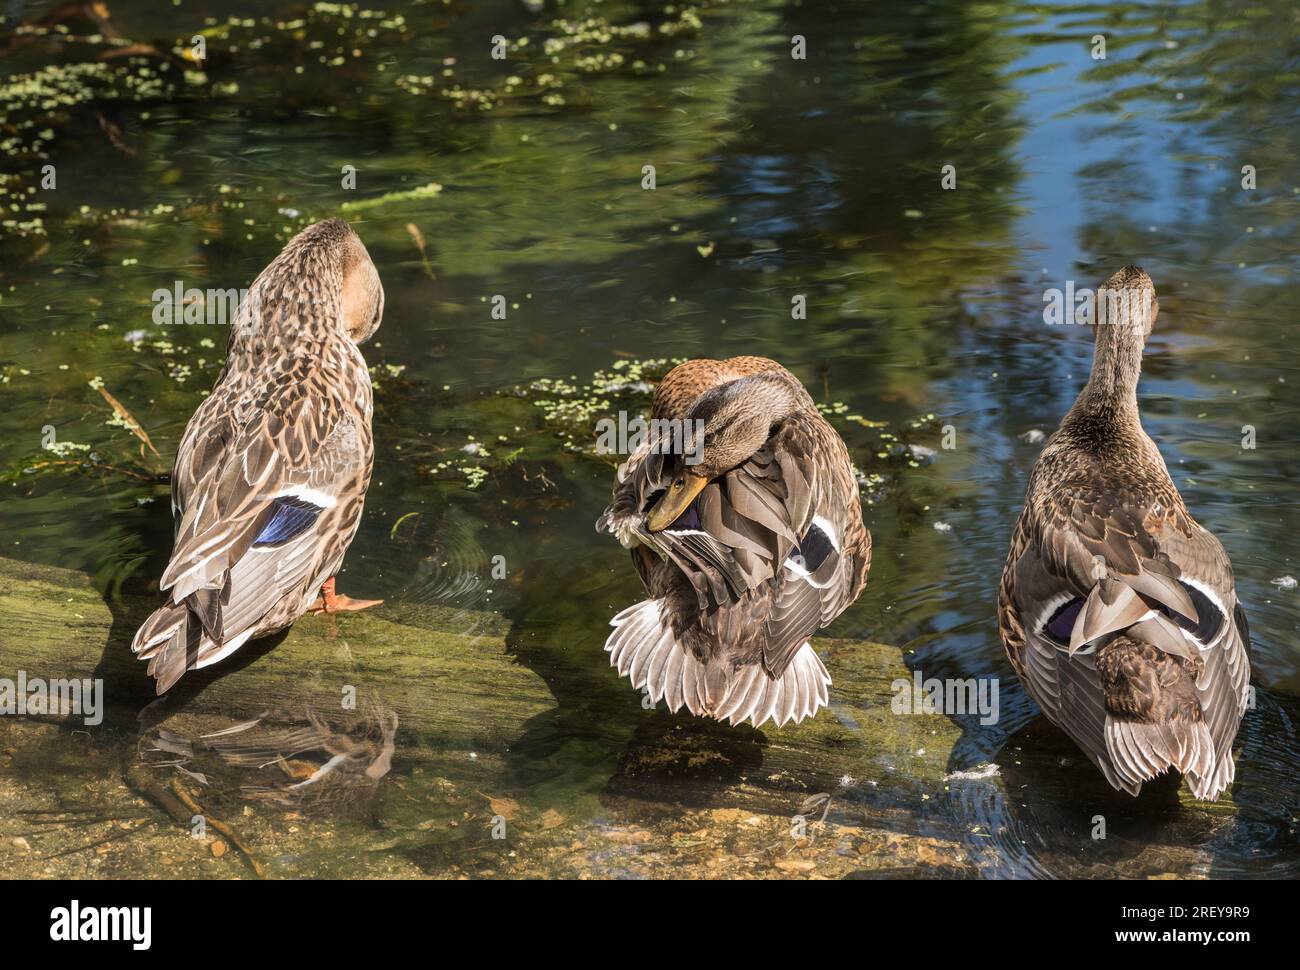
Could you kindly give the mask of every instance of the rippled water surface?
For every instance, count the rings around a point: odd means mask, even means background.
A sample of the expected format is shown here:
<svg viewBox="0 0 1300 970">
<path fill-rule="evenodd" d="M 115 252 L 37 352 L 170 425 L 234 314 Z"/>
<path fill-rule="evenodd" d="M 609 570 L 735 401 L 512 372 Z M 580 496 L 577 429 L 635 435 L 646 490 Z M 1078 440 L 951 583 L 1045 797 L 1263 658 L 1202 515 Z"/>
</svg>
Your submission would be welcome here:
<svg viewBox="0 0 1300 970">
<path fill-rule="evenodd" d="M 388 667 L 364 617 L 339 619 L 356 678 L 375 695 L 365 742 L 382 749 L 387 714 L 399 715 L 392 771 L 340 800 L 251 799 L 247 781 L 213 775 L 198 795 L 237 818 L 249 804 L 272 872 L 330 873 L 325 831 L 365 873 L 637 875 L 664 866 L 705 875 L 755 874 L 773 853 L 713 839 L 728 826 L 786 828 L 808 794 L 828 793 L 836 853 L 870 858 L 885 834 L 913 848 L 887 875 L 1279 875 L 1297 871 L 1300 754 L 1295 535 L 1300 526 L 1297 237 L 1300 66 L 1294 4 L 704 3 L 688 10 L 655 2 L 414 4 L 399 10 L 270 3 L 116 3 L 110 21 L 23 32 L 57 5 L 12 3 L 0 32 L 5 225 L 0 233 L 0 556 L 80 572 L 112 615 L 97 638 L 105 656 L 122 652 L 154 597 L 171 538 L 165 475 L 186 422 L 219 371 L 224 327 L 155 325 L 151 296 L 158 287 L 244 287 L 303 224 L 337 214 L 352 219 L 377 264 L 388 295 L 382 329 L 365 350 L 376 381 L 376 469 L 364 519 L 339 582 L 355 595 L 382 597 L 381 620 L 502 644 L 496 667 L 439 665 L 456 643 L 431 640 L 429 666 Z M 1037 445 L 1028 431 L 1052 431 L 1086 377 L 1092 347 L 1085 329 L 1044 323 L 1044 290 L 1095 284 L 1124 263 L 1140 263 L 1156 281 L 1162 306 L 1139 388 L 1144 421 L 1191 510 L 1228 548 L 1252 630 L 1257 701 L 1239 736 L 1238 787 L 1211 809 L 1166 785 L 1119 797 L 1023 694 L 997 640 L 995 588 Z M 663 359 L 745 353 L 777 357 L 830 406 L 860 469 L 876 553 L 865 595 L 826 632 L 838 694 L 823 727 L 791 735 L 707 726 L 646 711 L 601 654 L 608 618 L 641 592 L 623 550 L 593 530 L 612 472 L 590 449 L 597 417 L 644 408 Z M 103 766 L 158 758 L 121 717 L 84 749 L 65 734 L 11 737 L 1 758 L 13 785 L 49 795 L 37 808 L 72 811 L 114 780 Z M 999 720 L 888 718 L 889 679 L 914 673 L 998 681 Z M 3 829 L 35 846 L 18 864 L 48 872 L 60 843 L 12 813 Z M 133 839 L 113 843 L 103 872 L 165 873 Z M 226 710 L 215 687 L 195 732 L 262 714 L 255 696 Z M 108 390 L 148 434 L 157 456 L 123 425 L 92 381 Z M 209 50 L 203 73 L 176 54 L 200 30 Z M 395 699 L 426 676 L 433 713 Z M 492 818 L 519 819 L 518 844 L 488 836 Z M 3 653 L 29 634 L 0 627 L 0 675 L 13 676 Z M 512 41 L 506 62 L 489 56 L 495 34 Z M 268 651 L 230 679 L 275 667 Z M 44 163 L 57 166 L 57 188 L 39 189 Z M 792 35 L 806 38 L 807 60 L 790 58 Z M 795 295 L 807 297 L 807 319 L 790 318 Z M 356 189 L 340 189 L 343 166 L 356 167 Z M 942 166 L 955 166 L 956 189 L 940 188 Z M 304 833 L 317 849 L 284 849 Z"/>
</svg>

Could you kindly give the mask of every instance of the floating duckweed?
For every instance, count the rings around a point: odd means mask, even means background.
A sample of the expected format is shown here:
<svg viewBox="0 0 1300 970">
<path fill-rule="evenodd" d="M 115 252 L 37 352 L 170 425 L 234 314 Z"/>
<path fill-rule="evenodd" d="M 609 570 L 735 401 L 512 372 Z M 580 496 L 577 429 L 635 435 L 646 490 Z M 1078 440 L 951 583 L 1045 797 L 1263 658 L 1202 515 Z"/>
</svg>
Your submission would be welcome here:
<svg viewBox="0 0 1300 970">
<path fill-rule="evenodd" d="M 74 453 L 83 453 L 91 451 L 91 445 L 64 440 L 55 440 L 47 443 L 43 443 L 42 447 L 46 450 L 61 458 L 65 458 Z"/>
<path fill-rule="evenodd" d="M 529 77 L 529 71 L 518 71 L 506 77 L 494 88 L 470 88 L 458 83 L 440 87 L 439 78 L 431 74 L 407 74 L 396 79 L 395 86 L 413 95 L 424 96 L 435 93 L 463 110 L 490 111 L 509 98 L 536 97 L 546 106 L 558 107 L 567 104 L 567 98 L 557 90 L 565 85 L 563 74 L 594 75 L 619 71 L 629 67 L 636 73 L 645 73 L 648 69 L 646 60 L 612 48 L 616 45 L 628 46 L 655 41 L 656 37 L 672 39 L 702 29 L 702 22 L 695 8 L 676 9 L 670 6 L 662 12 L 667 19 L 655 26 L 643 20 L 625 24 L 613 24 L 601 16 L 577 20 L 554 18 L 543 28 L 550 34 L 542 40 L 538 54 L 550 67 Z M 505 47 L 512 62 L 525 64 L 533 41 L 528 35 L 506 40 Z M 694 52 L 678 50 L 677 60 L 688 60 L 694 57 Z M 450 65 L 444 62 L 443 79 L 454 77 Z"/>
</svg>

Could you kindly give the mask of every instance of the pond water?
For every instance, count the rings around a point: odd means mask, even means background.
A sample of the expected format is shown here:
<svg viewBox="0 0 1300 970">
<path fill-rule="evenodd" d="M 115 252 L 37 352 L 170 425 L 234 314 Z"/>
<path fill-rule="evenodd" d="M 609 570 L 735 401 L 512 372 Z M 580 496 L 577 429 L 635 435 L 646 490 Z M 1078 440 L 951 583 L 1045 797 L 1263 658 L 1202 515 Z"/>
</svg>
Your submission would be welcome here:
<svg viewBox="0 0 1300 970">
<path fill-rule="evenodd" d="M 630 796 L 616 784 L 649 714 L 601 653 L 609 618 L 641 594 L 625 552 L 592 527 L 609 493 L 611 465 L 590 452 L 596 418 L 649 405 L 638 379 L 663 373 L 662 359 L 759 353 L 780 360 L 829 406 L 861 472 L 875 554 L 866 593 L 825 632 L 836 640 L 886 643 L 903 675 L 997 679 L 1001 718 L 949 718 L 942 781 L 923 787 L 846 760 L 832 815 L 841 837 L 883 828 L 952 847 L 963 875 L 1283 875 L 1298 871 L 1300 656 L 1294 534 L 1300 529 L 1300 345 L 1296 344 L 1300 70 L 1294 5 L 1141 4 L 787 3 L 489 2 L 385 8 L 277 3 L 116 3 L 110 21 L 26 30 L 58 5 L 11 3 L 0 33 L 5 226 L 0 231 L 0 557 L 87 572 L 107 602 L 152 596 L 171 543 L 165 476 L 184 425 L 220 369 L 224 327 L 155 325 L 155 289 L 245 287 L 296 230 L 322 217 L 351 218 L 377 264 L 387 295 L 383 327 L 365 350 L 377 383 L 375 480 L 339 585 L 355 596 L 383 598 L 386 619 L 443 606 L 441 628 L 499 621 L 510 658 L 547 686 L 552 707 L 513 742 L 493 795 L 562 812 L 564 835 L 626 823 L 623 798 L 649 805 L 649 836 L 684 803 L 725 808 L 728 800 L 652 774 Z M 1092 286 L 1124 263 L 1140 263 L 1156 282 L 1162 307 L 1139 387 L 1143 417 L 1190 509 L 1227 547 L 1250 621 L 1257 702 L 1241 729 L 1237 790 L 1211 812 L 1167 790 L 1111 799 L 1088 762 L 1039 717 L 1006 663 L 996 628 L 996 587 L 1041 430 L 1050 433 L 1086 378 L 1092 348 L 1086 329 L 1043 322 L 1045 290 Z M 890 697 L 840 697 L 830 717 L 848 725 Z M 436 752 L 403 750 L 386 785 L 413 779 Z M 1100 850 L 1086 835 L 1099 811 L 1127 834 Z M 111 393 L 147 433 L 157 456 L 124 426 L 93 382 Z M 687 726 L 700 753 L 735 743 L 725 730 Z M 618 876 L 636 865 L 590 851 L 588 872 Z M 196 32 L 207 42 L 203 70 L 179 56 Z M 407 852 L 425 872 L 445 873 L 445 857 Z M 361 828 L 387 826 L 382 798 Z M 40 189 L 43 164 L 56 165 L 57 187 Z M 509 39 L 504 62 L 490 56 L 496 34 Z M 791 58 L 792 36 L 806 38 L 806 59 Z M 10 768 L 49 771 L 16 753 Z M 946 873 L 922 860 L 903 874 Z M 335 824 L 323 809 L 299 825 Z M 348 642 L 364 671 L 365 642 Z"/>
</svg>

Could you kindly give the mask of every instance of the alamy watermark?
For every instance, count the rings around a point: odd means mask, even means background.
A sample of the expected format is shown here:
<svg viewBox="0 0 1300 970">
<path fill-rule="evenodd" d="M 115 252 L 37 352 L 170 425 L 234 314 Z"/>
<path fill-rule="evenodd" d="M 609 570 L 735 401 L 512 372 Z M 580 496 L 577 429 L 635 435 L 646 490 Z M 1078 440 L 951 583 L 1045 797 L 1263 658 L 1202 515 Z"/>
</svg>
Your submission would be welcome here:
<svg viewBox="0 0 1300 970">
<path fill-rule="evenodd" d="M 29 678 L 26 671 L 19 670 L 16 679 L 0 678 L 0 715 L 34 715 L 81 716 L 85 726 L 97 726 L 103 721 L 103 679 L 56 678 L 52 680 L 36 677 Z"/>
<path fill-rule="evenodd" d="M 58 942 L 115 941 L 132 943 L 132 948 L 137 951 L 148 950 L 151 945 L 151 907 L 82 907 L 79 900 L 73 899 L 68 907 L 57 907 L 51 910 L 50 940 Z"/>
<path fill-rule="evenodd" d="M 996 678 L 939 679 L 935 678 L 925 679 L 919 670 L 913 672 L 913 679 L 898 678 L 890 683 L 894 694 L 890 709 L 897 714 L 932 714 L 939 713 L 952 716 L 979 714 L 979 724 L 986 726 L 997 723 L 999 716 L 999 684 Z"/>
<path fill-rule="evenodd" d="M 1064 289 L 1054 287 L 1043 290 L 1043 318 L 1045 323 L 1053 326 L 1069 324 L 1088 326 L 1097 324 L 1118 325 L 1131 321 L 1147 320 L 1155 302 L 1154 290 L 1112 289 L 1105 288 L 1095 291 L 1086 287 L 1080 288 L 1071 280 L 1067 280 Z"/>
<path fill-rule="evenodd" d="M 249 292 L 247 288 L 206 289 L 186 288 L 181 280 L 176 280 L 171 288 L 157 288 L 150 297 L 153 303 L 152 320 L 156 325 L 233 325 L 239 317 L 240 311 L 248 300 Z"/>
<path fill-rule="evenodd" d="M 159 287 L 152 292 L 152 321 L 157 325 L 192 325 L 237 326 L 245 330 L 256 331 L 262 322 L 264 310 L 291 303 L 292 311 L 333 314 L 339 307 L 328 299 L 322 300 L 301 291 L 292 296 L 268 294 L 261 288 L 206 288 L 186 287 L 182 281 L 176 279 L 171 288 Z"/>
<path fill-rule="evenodd" d="M 639 416 L 629 419 L 627 412 L 621 410 L 616 418 L 601 418 L 596 425 L 597 438 L 595 451 L 599 454 L 632 454 L 648 441 L 652 452 L 662 454 L 683 454 L 687 465 L 697 465 L 703 458 L 704 436 L 704 421 L 700 419 L 645 419 Z"/>
</svg>

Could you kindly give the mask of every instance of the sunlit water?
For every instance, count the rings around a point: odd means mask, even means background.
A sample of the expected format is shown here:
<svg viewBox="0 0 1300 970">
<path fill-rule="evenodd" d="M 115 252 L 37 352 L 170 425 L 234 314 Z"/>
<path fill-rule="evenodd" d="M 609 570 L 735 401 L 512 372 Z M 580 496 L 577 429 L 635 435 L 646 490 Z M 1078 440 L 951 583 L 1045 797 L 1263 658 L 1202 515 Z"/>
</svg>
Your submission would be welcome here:
<svg viewBox="0 0 1300 970">
<path fill-rule="evenodd" d="M 1296 258 L 1298 195 L 1294 7 L 1283 2 L 1228 14 L 1215 5 L 1001 5 L 836 3 L 833 18 L 809 5 L 724 3 L 676 39 L 590 43 L 591 54 L 622 53 L 624 67 L 592 75 L 561 66 L 563 104 L 523 96 L 480 111 L 394 83 L 404 75 L 439 76 L 448 58 L 464 87 L 501 88 L 503 67 L 487 54 L 492 33 L 544 41 L 551 16 L 505 0 L 449 15 L 440 5 L 407 9 L 405 30 L 380 30 L 361 56 L 327 68 L 294 46 L 215 56 L 209 80 L 240 87 L 105 109 L 132 154 L 113 148 L 92 108 L 70 114 L 49 150 L 59 172 L 41 236 L 5 238 L 0 313 L 3 556 L 92 572 L 108 596 L 153 591 L 171 540 L 165 487 L 125 474 L 36 466 L 45 425 L 114 467 L 165 472 L 186 421 L 217 373 L 224 328 L 154 326 L 150 296 L 159 286 L 244 287 L 297 227 L 332 214 L 353 218 L 388 292 L 383 327 L 365 353 L 377 370 L 375 482 L 341 581 L 354 595 L 384 597 L 386 616 L 436 603 L 470 627 L 487 611 L 507 620 L 512 650 L 553 692 L 557 709 L 515 746 L 510 778 L 519 799 L 537 785 L 599 791 L 646 714 L 601 653 L 609 617 L 641 594 L 624 552 L 591 527 L 609 492 L 609 466 L 562 450 L 560 440 L 505 392 L 542 378 L 584 383 L 617 360 L 762 353 L 781 360 L 822 399 L 936 452 L 922 461 L 878 457 L 879 430 L 841 422 L 859 468 L 883 479 L 864 493 L 876 550 L 867 592 L 827 633 L 891 644 L 923 676 L 997 678 L 1002 692 L 997 725 L 961 717 L 950 772 L 998 764 L 995 776 L 955 780 L 923 798 L 885 785 L 845 796 L 846 806 L 902 807 L 903 828 L 962 842 L 985 875 L 1101 875 L 1151 841 L 1200 849 L 1165 866 L 1188 875 L 1276 874 L 1296 871 L 1298 659 L 1294 540 L 1300 522 Z M 1086 377 L 1091 348 L 1085 329 L 1043 322 L 1045 289 L 1094 285 L 1123 263 L 1140 263 L 1157 282 L 1162 308 L 1139 388 L 1144 419 L 1188 505 L 1230 552 L 1253 634 L 1258 707 L 1246 716 L 1232 808 L 1212 817 L 1182 812 L 1168 791 L 1112 797 L 1086 760 L 1036 714 L 1005 661 L 994 619 L 997 581 L 1037 445 L 1021 436 L 1054 428 Z M 156 18 L 152 4 L 116 3 L 112 12 L 125 37 L 188 36 L 198 18 L 183 5 Z M 162 455 L 157 461 L 109 417 L 92 377 L 126 403 Z M 654 4 L 590 4 L 613 24 L 669 20 Z M 1098 811 L 1122 834 L 1088 857 L 1078 851 Z M 37 47 L 13 51 L 0 70 L 19 74 L 51 60 Z M 438 194 L 340 209 L 437 182 Z M 521 54 L 516 70 L 530 82 L 548 67 Z M 788 56 L 793 34 L 807 37 L 807 60 Z M 357 167 L 356 191 L 339 189 L 343 165 Z M 806 295 L 807 319 L 791 319 L 791 297 Z M 942 166 L 955 166 L 956 190 L 940 188 Z M 1107 35 L 1107 58 L 1093 59 L 1094 34 Z M 644 165 L 656 166 L 656 190 L 642 189 Z M 1242 189 L 1242 166 L 1255 166 L 1257 187 Z M 490 313 L 495 294 L 508 301 L 504 320 Z"/>
</svg>

